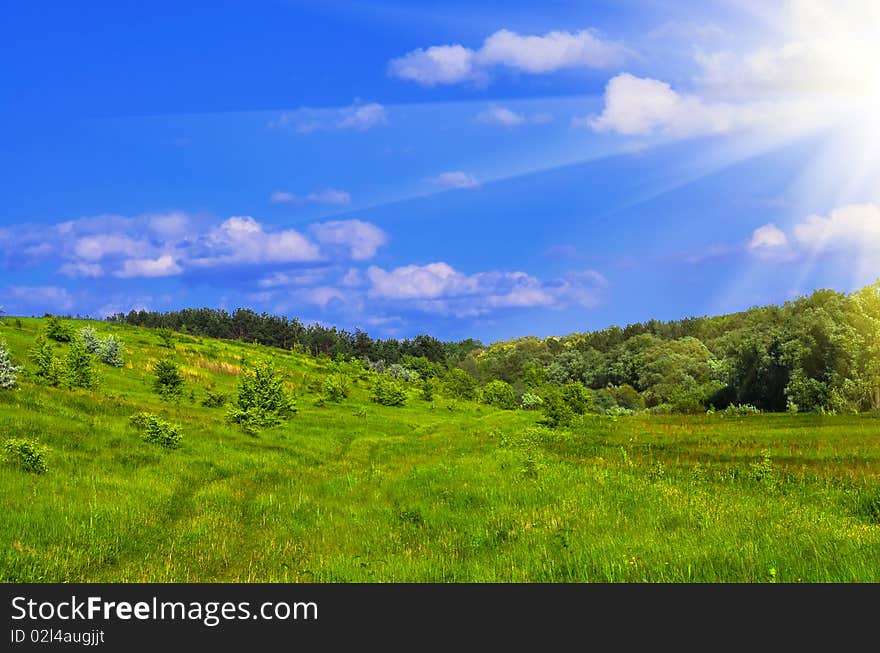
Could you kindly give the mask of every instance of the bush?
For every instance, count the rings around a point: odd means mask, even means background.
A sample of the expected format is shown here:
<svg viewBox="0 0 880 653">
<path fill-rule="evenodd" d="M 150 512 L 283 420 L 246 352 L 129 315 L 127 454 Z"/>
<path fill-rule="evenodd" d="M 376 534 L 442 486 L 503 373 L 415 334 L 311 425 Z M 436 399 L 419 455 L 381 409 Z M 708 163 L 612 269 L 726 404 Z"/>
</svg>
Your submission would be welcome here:
<svg viewBox="0 0 880 653">
<path fill-rule="evenodd" d="M 124 364 L 123 358 L 124 350 L 124 343 L 111 334 L 99 342 L 97 353 L 100 359 L 106 364 L 116 367 L 122 367 Z"/>
<path fill-rule="evenodd" d="M 523 410 L 537 410 L 541 408 L 543 404 L 543 399 L 537 395 L 526 391 L 522 396 L 520 405 Z"/>
<path fill-rule="evenodd" d="M 205 390 L 205 396 L 200 403 L 203 406 L 211 408 L 218 408 L 223 406 L 226 404 L 227 398 L 225 395 L 216 391 L 216 386 L 212 382 Z"/>
<path fill-rule="evenodd" d="M 96 354 L 99 350 L 101 342 L 100 338 L 97 335 L 95 329 L 89 326 L 87 326 L 80 329 L 78 333 L 79 338 L 91 354 Z"/>
<path fill-rule="evenodd" d="M 609 392 L 612 394 L 618 406 L 633 411 L 643 410 L 645 407 L 645 402 L 642 396 L 630 384 L 624 384 L 617 387 L 609 388 Z"/>
<path fill-rule="evenodd" d="M 181 435 L 178 426 L 165 421 L 153 414 L 143 412 L 132 416 L 130 419 L 131 424 L 141 432 L 141 439 L 146 442 L 162 446 L 166 448 L 173 449 L 179 447 L 181 439 Z"/>
<path fill-rule="evenodd" d="M 420 376 L 418 372 L 399 364 L 395 363 L 387 367 L 387 373 L 395 378 L 408 382 L 414 382 L 419 380 Z"/>
<path fill-rule="evenodd" d="M 735 405 L 731 404 L 719 413 L 723 416 L 741 416 L 761 413 L 760 409 L 750 404 L 741 404 Z"/>
<path fill-rule="evenodd" d="M 171 349 L 174 349 L 174 334 L 170 329 L 162 328 L 157 331 L 157 333 L 160 339 L 160 346 Z"/>
<path fill-rule="evenodd" d="M 71 343 L 63 363 L 63 376 L 64 384 L 72 388 L 77 387 L 89 389 L 95 388 L 98 383 L 98 376 L 92 365 L 92 358 L 85 346 L 79 339 L 75 339 Z"/>
<path fill-rule="evenodd" d="M 23 369 L 13 364 L 5 341 L 0 341 L 0 389 L 11 389 L 15 387 L 17 383 L 17 374 Z"/>
<path fill-rule="evenodd" d="M 45 460 L 48 454 L 48 448 L 31 439 L 9 439 L 4 444 L 3 451 L 6 462 L 17 466 L 24 471 L 34 473 L 41 474 L 46 472 L 48 468 L 47 464 Z"/>
<path fill-rule="evenodd" d="M 550 387 L 545 393 L 541 409 L 543 414 L 543 422 L 547 425 L 553 428 L 570 424 L 574 416 L 574 412 L 569 404 L 563 396 L 562 391 L 555 387 Z"/>
<path fill-rule="evenodd" d="M 59 386 L 63 379 L 64 371 L 61 362 L 55 355 L 51 344 L 47 339 L 45 335 L 39 334 L 35 340 L 33 345 L 28 352 L 30 360 L 34 363 L 36 370 L 35 376 L 42 382 L 52 386 Z"/>
<path fill-rule="evenodd" d="M 46 336 L 51 339 L 60 342 L 71 342 L 73 339 L 72 333 L 70 327 L 64 323 L 56 316 L 49 316 L 49 317 L 46 327 Z"/>
<path fill-rule="evenodd" d="M 404 406 L 407 400 L 407 393 L 406 389 L 402 383 L 386 376 L 380 375 L 377 379 L 374 385 L 371 397 L 371 401 L 387 406 Z"/>
<path fill-rule="evenodd" d="M 625 416 L 634 414 L 634 410 L 620 406 L 615 406 L 606 410 L 604 414 L 611 416 Z"/>
<path fill-rule="evenodd" d="M 348 397 L 350 389 L 349 379 L 344 374 L 333 374 L 326 378 L 323 385 L 323 394 L 326 401 L 339 402 Z"/>
<path fill-rule="evenodd" d="M 451 368 L 444 376 L 443 382 L 447 393 L 452 397 L 460 399 L 474 399 L 477 387 L 477 381 L 465 371 L 459 368 Z"/>
<path fill-rule="evenodd" d="M 170 359 L 162 359 L 156 363 L 153 370 L 155 377 L 153 383 L 153 390 L 165 400 L 169 400 L 181 397 L 183 393 L 184 380 L 177 365 Z"/>
<path fill-rule="evenodd" d="M 582 415 L 593 409 L 593 398 L 589 390 L 581 382 L 569 382 L 562 387 L 561 394 L 562 398 L 568 405 L 574 414 Z"/>
<path fill-rule="evenodd" d="M 514 410 L 517 406 L 514 390 L 510 384 L 502 380 L 494 380 L 485 385 L 479 393 L 480 402 L 485 404 L 492 405 L 505 410 Z"/>
<path fill-rule="evenodd" d="M 227 420 L 240 425 L 244 430 L 251 432 L 258 428 L 277 425 L 296 412 L 292 398 L 288 396 L 283 387 L 283 380 L 269 361 L 263 361 L 251 370 L 243 371 L 239 378 L 238 393 L 236 400 L 227 413 Z"/>
</svg>

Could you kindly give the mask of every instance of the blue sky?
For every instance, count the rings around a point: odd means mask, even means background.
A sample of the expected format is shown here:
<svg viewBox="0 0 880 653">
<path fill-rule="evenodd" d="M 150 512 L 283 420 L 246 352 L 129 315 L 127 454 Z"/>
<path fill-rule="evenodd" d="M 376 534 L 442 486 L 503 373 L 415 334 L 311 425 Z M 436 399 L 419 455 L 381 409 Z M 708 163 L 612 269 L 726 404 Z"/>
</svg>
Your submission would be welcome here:
<svg viewBox="0 0 880 653">
<path fill-rule="evenodd" d="M 657 0 L 590 2 L 253 2 L 81 2 L 6 2 L 0 27 L 0 90 L 0 301 L 7 314 L 71 313 L 97 317 L 134 308 L 245 307 L 387 336 L 405 337 L 426 332 L 447 339 L 475 337 L 487 342 L 516 336 L 561 334 L 644 320 L 720 313 L 788 299 L 821 286 L 849 291 L 880 277 L 880 9 L 871 0 L 763 2 L 668 2 Z"/>
</svg>

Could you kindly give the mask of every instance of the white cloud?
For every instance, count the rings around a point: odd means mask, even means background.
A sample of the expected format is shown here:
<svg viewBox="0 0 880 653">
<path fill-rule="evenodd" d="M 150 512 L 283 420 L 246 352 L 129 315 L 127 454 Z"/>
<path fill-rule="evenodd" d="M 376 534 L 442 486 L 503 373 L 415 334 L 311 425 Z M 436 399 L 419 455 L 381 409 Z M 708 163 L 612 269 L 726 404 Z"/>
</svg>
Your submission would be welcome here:
<svg viewBox="0 0 880 653">
<path fill-rule="evenodd" d="M 243 264 L 307 262 L 319 260 L 321 256 L 319 248 L 307 238 L 295 230 L 285 230 L 269 233 L 265 232 L 262 225 L 250 216 L 233 216 L 208 233 L 203 244 L 204 255 L 190 261 L 194 265 L 207 266 Z"/>
<path fill-rule="evenodd" d="M 278 204 L 297 204 L 300 200 L 297 195 L 286 191 L 282 191 L 274 191 L 270 196 L 270 202 Z"/>
<path fill-rule="evenodd" d="M 491 107 L 478 114 L 477 118 L 480 122 L 505 127 L 512 127 L 520 125 L 526 122 L 526 118 L 520 114 L 515 113 L 511 110 L 504 107 Z"/>
<path fill-rule="evenodd" d="M 174 211 L 172 212 L 155 214 L 144 216 L 153 231 L 163 237 L 168 238 L 177 238 L 181 237 L 186 233 L 190 226 L 190 220 L 188 215 L 180 211 Z"/>
<path fill-rule="evenodd" d="M 401 57 L 393 59 L 389 62 L 388 70 L 391 75 L 404 80 L 413 81 L 425 86 L 431 86 L 439 84 L 451 84 L 467 81 L 473 81 L 477 79 L 477 73 L 474 69 L 473 63 L 475 52 L 456 43 L 455 45 L 433 46 L 426 49 L 416 49 Z"/>
<path fill-rule="evenodd" d="M 126 235 L 112 233 L 83 237 L 76 240 L 73 250 L 79 258 L 89 261 L 98 261 L 108 256 L 113 255 L 138 256 L 148 251 L 149 247 L 148 242 L 141 240 L 135 240 Z"/>
<path fill-rule="evenodd" d="M 505 67 L 518 71 L 533 74 L 549 73 L 568 68 L 606 68 L 620 64 L 629 56 L 628 50 L 619 44 L 601 39 L 594 31 L 584 30 L 576 32 L 552 31 L 541 36 L 520 34 L 502 28 L 488 36 L 480 49 L 474 50 L 458 44 L 434 46 L 414 50 L 389 62 L 388 71 L 390 75 L 426 86 L 467 82 L 483 83 L 488 81 L 490 70 L 496 67 Z"/>
<path fill-rule="evenodd" d="M 23 308 L 41 312 L 63 313 L 71 310 L 74 306 L 74 298 L 65 288 L 54 286 L 13 286 L 6 288 L 6 294 L 17 300 L 17 304 Z"/>
<path fill-rule="evenodd" d="M 794 227 L 794 236 L 799 245 L 805 249 L 815 251 L 839 251 L 862 252 L 867 251 L 880 252 L 880 204 L 859 204 L 846 206 L 833 210 L 827 217 L 816 215 L 810 216 Z"/>
<path fill-rule="evenodd" d="M 506 29 L 502 29 L 489 36 L 476 56 L 477 63 L 484 66 L 502 65 L 530 73 L 546 73 L 573 67 L 606 68 L 622 64 L 628 53 L 621 45 L 600 39 L 594 32 L 583 30 L 574 33 L 558 31 L 553 31 L 541 36 L 522 36 Z"/>
<path fill-rule="evenodd" d="M 76 277 L 82 277 L 97 278 L 104 275 L 104 268 L 99 264 L 95 263 L 79 262 L 64 263 L 59 269 L 59 272 L 67 276 Z"/>
<path fill-rule="evenodd" d="M 854 265 L 880 257 L 880 205 L 868 203 L 843 206 L 833 210 L 827 216 L 810 215 L 793 226 L 789 235 L 771 223 L 755 229 L 747 247 L 748 251 L 759 258 L 775 260 L 793 260 L 806 255 L 833 254 L 843 255 Z"/>
<path fill-rule="evenodd" d="M 793 131 L 818 124 L 824 119 L 820 110 L 797 100 L 785 101 L 758 101 L 746 103 L 707 102 L 695 95 L 678 93 L 665 83 L 651 78 L 641 78 L 625 73 L 613 77 L 606 86 L 604 110 L 601 115 L 573 119 L 572 126 L 587 127 L 599 132 L 611 131 L 625 135 L 644 135 L 659 133 L 679 138 L 705 135 L 722 134 L 753 128 L 773 128 L 778 134 L 787 130 Z"/>
<path fill-rule="evenodd" d="M 337 123 L 338 127 L 344 129 L 355 129 L 361 131 L 366 130 L 378 125 L 388 124 L 386 109 L 379 103 L 374 102 L 372 103 L 360 105 L 356 104 L 344 110 L 342 118 Z"/>
<path fill-rule="evenodd" d="M 149 258 L 141 259 L 130 259 L 124 261 L 122 269 L 115 273 L 119 278 L 145 277 L 160 277 L 177 275 L 183 270 L 169 253 L 154 259 Z"/>
<path fill-rule="evenodd" d="M 388 114 L 386 108 L 378 102 L 365 103 L 356 99 L 350 106 L 333 109 L 315 109 L 304 107 L 295 110 L 282 112 L 276 119 L 269 122 L 267 127 L 291 130 L 300 134 L 308 134 L 319 131 L 348 130 L 365 131 L 378 126 L 388 124 Z"/>
<path fill-rule="evenodd" d="M 305 200 L 316 203 L 339 205 L 349 204 L 351 201 L 351 195 L 346 191 L 330 188 L 308 194 Z"/>
<path fill-rule="evenodd" d="M 350 268 L 342 278 L 339 283 L 344 287 L 353 288 L 357 287 L 363 284 L 364 280 L 359 270 L 355 268 Z"/>
<path fill-rule="evenodd" d="M 772 222 L 755 229 L 748 245 L 749 250 L 756 251 L 779 248 L 787 246 L 788 240 L 784 232 L 777 227 Z"/>
<path fill-rule="evenodd" d="M 357 220 L 345 220 L 319 223 L 311 225 L 310 229 L 314 234 L 317 241 L 323 245 L 334 246 L 340 246 L 348 250 L 350 257 L 354 260 L 365 260 L 373 257 L 378 249 L 388 242 L 388 236 L 378 227 L 370 223 Z"/>
<path fill-rule="evenodd" d="M 473 175 L 460 171 L 450 171 L 439 174 L 435 177 L 426 178 L 427 182 L 446 188 L 455 189 L 467 189 L 479 187 L 480 183 Z"/>
<path fill-rule="evenodd" d="M 598 302 L 600 291 L 607 283 L 603 276 L 593 270 L 573 273 L 559 279 L 543 281 L 523 272 L 492 271 L 468 275 L 456 270 L 443 261 L 422 265 L 410 265 L 388 270 L 375 266 L 368 268 L 366 272 L 370 285 L 368 298 L 405 303 L 409 306 L 423 312 L 459 316 L 483 315 L 497 309 L 538 307 L 559 308 L 572 305 L 593 306 Z"/>
</svg>

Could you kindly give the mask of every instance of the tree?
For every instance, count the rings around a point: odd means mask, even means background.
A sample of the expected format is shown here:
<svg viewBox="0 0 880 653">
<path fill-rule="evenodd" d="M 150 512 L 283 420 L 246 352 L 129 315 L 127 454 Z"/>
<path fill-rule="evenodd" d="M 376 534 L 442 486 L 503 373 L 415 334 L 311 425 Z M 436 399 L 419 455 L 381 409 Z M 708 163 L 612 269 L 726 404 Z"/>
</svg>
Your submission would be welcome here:
<svg viewBox="0 0 880 653">
<path fill-rule="evenodd" d="M 399 381 L 385 375 L 379 375 L 374 385 L 371 397 L 371 401 L 387 406 L 404 406 L 407 400 L 407 392 L 405 386 Z"/>
<path fill-rule="evenodd" d="M 17 381 L 17 375 L 23 368 L 15 365 L 13 363 L 5 341 L 0 341 L 0 389 L 12 389 L 16 387 Z"/>
<path fill-rule="evenodd" d="M 477 387 L 477 381 L 464 370 L 457 368 L 451 368 L 444 376 L 444 385 L 448 394 L 455 398 L 464 399 L 474 399 Z"/>
<path fill-rule="evenodd" d="M 505 410 L 514 410 L 517 406 L 516 397 L 512 386 L 507 382 L 500 380 L 493 380 L 481 389 L 479 396 L 481 403 L 492 405 Z"/>
<path fill-rule="evenodd" d="M 70 328 L 56 316 L 49 316 L 49 317 L 46 327 L 46 334 L 48 338 L 60 342 L 71 342 L 73 338 Z"/>
<path fill-rule="evenodd" d="M 92 365 L 92 358 L 85 345 L 81 340 L 75 339 L 71 343 L 63 362 L 63 377 L 65 385 L 72 388 L 77 387 L 89 389 L 96 388 L 98 381 L 97 374 Z"/>
<path fill-rule="evenodd" d="M 173 360 L 167 358 L 158 361 L 153 368 L 154 373 L 153 390 L 166 400 L 170 400 L 180 398 L 183 393 L 184 380 L 177 365 Z"/>
<path fill-rule="evenodd" d="M 261 361 L 252 370 L 243 371 L 239 378 L 237 399 L 227 412 L 228 421 L 239 424 L 247 431 L 279 424 L 296 412 L 292 398 L 285 392 L 282 379 L 270 361 Z"/>
<path fill-rule="evenodd" d="M 124 342 L 112 335 L 110 335 L 100 341 L 97 353 L 100 359 L 105 363 L 114 367 L 121 367 L 125 364 L 123 358 L 124 352 Z"/>
<path fill-rule="evenodd" d="M 63 380 L 64 374 L 64 370 L 60 360 L 54 353 L 52 346 L 44 334 L 39 334 L 35 340 L 33 345 L 29 351 L 29 356 L 36 368 L 36 376 L 43 382 L 51 386 L 59 386 Z"/>
</svg>

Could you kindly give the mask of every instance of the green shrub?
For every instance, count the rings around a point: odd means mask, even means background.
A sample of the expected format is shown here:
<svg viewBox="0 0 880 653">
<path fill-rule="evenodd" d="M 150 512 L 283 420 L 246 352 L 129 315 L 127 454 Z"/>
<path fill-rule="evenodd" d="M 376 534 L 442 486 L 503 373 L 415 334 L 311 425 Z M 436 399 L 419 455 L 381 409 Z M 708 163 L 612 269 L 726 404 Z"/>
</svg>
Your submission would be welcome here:
<svg viewBox="0 0 880 653">
<path fill-rule="evenodd" d="M 736 405 L 730 404 L 723 410 L 718 413 L 723 416 L 742 416 L 761 413 L 760 409 L 750 404 L 738 404 Z"/>
<path fill-rule="evenodd" d="M 630 384 L 624 384 L 617 387 L 613 387 L 608 389 L 614 398 L 619 407 L 634 411 L 642 410 L 646 407 L 644 399 Z"/>
<path fill-rule="evenodd" d="M 132 416 L 130 419 L 131 424 L 141 432 L 141 439 L 146 442 L 159 445 L 166 448 L 173 449 L 179 447 L 180 443 L 182 437 L 178 426 L 165 421 L 153 414 L 143 412 Z"/>
<path fill-rule="evenodd" d="M 41 474 L 46 472 L 48 468 L 47 464 L 45 460 L 48 454 L 48 448 L 31 439 L 18 439 L 14 438 L 6 441 L 3 448 L 4 458 L 7 462 L 18 467 L 24 471 L 34 473 Z"/>
<path fill-rule="evenodd" d="M 538 395 L 526 391 L 522 396 L 520 405 L 523 410 L 539 410 L 543 404 L 543 399 Z"/>
<path fill-rule="evenodd" d="M 124 364 L 123 358 L 124 350 L 124 343 L 113 335 L 112 335 L 100 340 L 97 351 L 98 357 L 106 364 L 116 367 L 122 367 Z"/>
<path fill-rule="evenodd" d="M 98 381 L 98 376 L 92 364 L 92 358 L 83 342 L 75 338 L 71 343 L 63 363 L 63 379 L 65 385 L 72 388 L 76 387 L 90 389 L 96 388 Z"/>
<path fill-rule="evenodd" d="M 517 407 L 516 397 L 512 386 L 508 383 L 502 380 L 493 380 L 487 384 L 480 390 L 479 397 L 481 403 L 492 405 L 505 410 L 513 410 Z"/>
<path fill-rule="evenodd" d="M 100 347 L 101 341 L 94 328 L 90 326 L 87 326 L 80 329 L 78 333 L 78 337 L 86 347 L 87 351 L 92 354 L 97 354 Z"/>
<path fill-rule="evenodd" d="M 575 381 L 567 383 L 562 387 L 561 394 L 562 398 L 574 414 L 581 415 L 593 409 L 593 398 L 589 390 L 580 382 Z"/>
<path fill-rule="evenodd" d="M 446 391 L 451 397 L 461 399 L 474 399 L 477 388 L 477 380 L 465 371 L 459 368 L 451 368 L 444 376 L 443 381 Z"/>
<path fill-rule="evenodd" d="M 44 334 L 39 334 L 35 340 L 33 345 L 29 350 L 29 357 L 36 367 L 35 375 L 41 382 L 51 386 L 56 386 L 60 385 L 64 377 L 64 368 L 59 358 L 55 355 L 51 344 Z"/>
<path fill-rule="evenodd" d="M 60 342 L 71 342 L 73 339 L 73 335 L 69 326 L 61 321 L 57 316 L 49 316 L 49 317 L 46 327 L 46 336 L 51 339 Z"/>
<path fill-rule="evenodd" d="M 153 387 L 154 391 L 166 400 L 170 400 L 180 398 L 183 393 L 184 380 L 176 363 L 170 359 L 164 359 L 157 361 L 153 369 L 154 374 Z"/>
<path fill-rule="evenodd" d="M 293 401 L 284 390 L 282 377 L 276 371 L 271 362 L 263 361 L 251 370 L 243 371 L 239 377 L 238 392 L 235 402 L 227 411 L 227 420 L 238 424 L 246 431 L 251 432 L 255 429 L 279 424 L 296 412 Z"/>
<path fill-rule="evenodd" d="M 407 400 L 407 393 L 406 389 L 402 383 L 392 378 L 380 374 L 374 385 L 371 397 L 371 401 L 387 406 L 404 406 Z"/>
<path fill-rule="evenodd" d="M 170 329 L 162 328 L 157 330 L 157 334 L 160 339 L 160 346 L 171 349 L 174 349 L 174 334 Z"/>
<path fill-rule="evenodd" d="M 222 407 L 226 404 L 227 396 L 217 391 L 215 384 L 211 383 L 205 390 L 205 395 L 200 402 L 200 405 L 211 408 L 218 408 Z"/>
<path fill-rule="evenodd" d="M 543 416 L 543 423 L 553 428 L 570 424 L 574 416 L 574 412 L 569 404 L 565 399 L 561 390 L 551 386 L 545 392 L 541 409 Z"/>
<path fill-rule="evenodd" d="M 343 374 L 330 374 L 325 380 L 323 386 L 323 393 L 325 400 L 333 402 L 339 402 L 348 397 L 350 389 L 349 379 Z"/>
<path fill-rule="evenodd" d="M 17 381 L 17 375 L 22 368 L 13 364 L 6 343 L 0 340 L 0 389 L 10 389 L 15 388 Z"/>
</svg>

